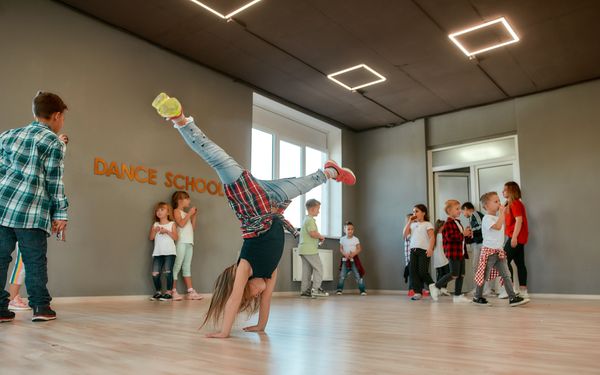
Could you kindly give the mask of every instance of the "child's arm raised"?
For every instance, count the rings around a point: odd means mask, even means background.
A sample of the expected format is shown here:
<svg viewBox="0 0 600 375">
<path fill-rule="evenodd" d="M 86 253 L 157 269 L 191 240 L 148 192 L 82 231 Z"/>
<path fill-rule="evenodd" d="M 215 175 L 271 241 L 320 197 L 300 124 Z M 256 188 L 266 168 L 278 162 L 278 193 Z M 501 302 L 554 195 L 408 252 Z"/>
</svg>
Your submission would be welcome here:
<svg viewBox="0 0 600 375">
<path fill-rule="evenodd" d="M 191 208 L 189 213 L 183 218 L 181 214 L 181 210 L 179 209 L 175 209 L 174 212 L 174 217 L 175 221 L 179 227 L 183 228 L 192 217 L 193 213 L 192 214 L 192 210 L 195 214 L 196 210 L 193 206 L 193 208 Z"/>
<path fill-rule="evenodd" d="M 403 231 L 403 237 L 406 238 L 411 234 L 411 228 L 410 228 L 413 221 L 416 217 L 414 215 L 408 218 L 407 217 L 407 221 Z"/>
<path fill-rule="evenodd" d="M 501 230 L 504 224 L 505 218 L 505 206 L 502 206 L 502 204 L 499 208 L 499 215 L 495 224 L 491 226 L 491 229 L 497 230 Z"/>
<path fill-rule="evenodd" d="M 243 331 L 250 332 L 261 332 L 265 330 L 268 320 L 270 311 L 270 307 L 272 296 L 273 291 L 275 287 L 277 276 L 277 268 L 273 273 L 270 279 L 266 280 L 266 288 L 262 293 L 260 298 L 259 319 L 257 324 L 253 326 L 245 327 Z"/>
<path fill-rule="evenodd" d="M 193 214 L 190 215 L 191 217 L 192 228 L 195 228 L 196 226 L 197 214 L 198 212 L 196 208 L 194 206 L 190 211 L 194 210 Z"/>
<path fill-rule="evenodd" d="M 239 310 L 245 287 L 252 273 L 252 269 L 249 263 L 245 259 L 241 259 L 236 269 L 235 279 L 232 292 L 226 304 L 221 331 L 207 334 L 206 337 L 211 338 L 225 338 L 229 337 L 232 327 Z"/>
</svg>

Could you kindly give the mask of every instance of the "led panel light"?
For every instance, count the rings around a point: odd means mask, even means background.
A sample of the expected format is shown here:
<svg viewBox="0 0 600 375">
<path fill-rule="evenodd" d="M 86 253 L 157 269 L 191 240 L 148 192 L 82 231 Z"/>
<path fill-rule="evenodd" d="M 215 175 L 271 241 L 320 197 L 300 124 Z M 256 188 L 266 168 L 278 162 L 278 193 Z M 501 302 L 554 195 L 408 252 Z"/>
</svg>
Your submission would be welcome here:
<svg viewBox="0 0 600 375">
<path fill-rule="evenodd" d="M 361 88 L 382 82 L 386 80 L 386 78 L 371 68 L 364 64 L 360 64 L 334 73 L 328 75 L 327 77 L 338 84 L 349 90 L 354 91 Z M 361 68 L 365 69 L 377 77 L 379 79 L 356 86 L 351 87 L 336 79 L 333 77 Z"/>
<path fill-rule="evenodd" d="M 223 19 L 228 19 L 248 8 L 253 5 L 257 3 L 262 0 L 255 0 L 251 1 L 239 8 L 233 11 L 228 14 L 224 15 L 208 6 L 205 4 L 197 0 L 189 0 L 192 2 L 200 6 L 214 14 Z"/>
<path fill-rule="evenodd" d="M 453 33 L 448 36 L 458 47 L 464 54 L 470 57 L 475 55 L 481 53 L 504 46 L 510 44 L 517 43 L 520 39 L 504 17 L 478 25 L 455 33 Z M 474 51 L 468 51 L 460 42 L 456 37 L 493 25 L 500 23 L 502 23 L 512 38 L 511 40 L 493 45 Z"/>
</svg>

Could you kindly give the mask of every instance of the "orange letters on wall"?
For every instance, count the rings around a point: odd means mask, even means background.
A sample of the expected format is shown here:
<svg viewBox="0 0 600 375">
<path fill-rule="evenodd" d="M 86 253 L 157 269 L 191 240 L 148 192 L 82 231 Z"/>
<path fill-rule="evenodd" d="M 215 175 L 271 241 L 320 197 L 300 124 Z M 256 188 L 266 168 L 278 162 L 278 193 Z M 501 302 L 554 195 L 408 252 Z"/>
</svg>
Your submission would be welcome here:
<svg viewBox="0 0 600 375">
<path fill-rule="evenodd" d="M 157 185 L 157 170 L 143 166 L 128 165 L 124 163 L 108 162 L 97 156 L 94 160 L 94 174 L 109 177 L 114 176 L 118 179 L 122 180 L 127 179 L 131 181 L 153 185 Z M 194 191 L 199 193 L 203 193 L 207 192 L 211 195 L 224 196 L 222 183 L 212 180 L 207 181 L 203 178 L 186 176 L 181 174 L 175 174 L 172 172 L 166 172 L 164 186 L 169 188 L 173 187 L 179 190 Z"/>
</svg>

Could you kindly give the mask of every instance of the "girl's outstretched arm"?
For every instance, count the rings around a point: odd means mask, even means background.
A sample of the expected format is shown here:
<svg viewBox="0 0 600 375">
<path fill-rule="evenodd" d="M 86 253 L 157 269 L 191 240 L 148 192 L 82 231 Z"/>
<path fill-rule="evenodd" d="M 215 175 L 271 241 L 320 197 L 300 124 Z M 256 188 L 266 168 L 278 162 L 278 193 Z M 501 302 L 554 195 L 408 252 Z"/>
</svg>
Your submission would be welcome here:
<svg viewBox="0 0 600 375">
<path fill-rule="evenodd" d="M 277 274 L 277 268 L 273 273 L 270 279 L 266 280 L 266 287 L 261 296 L 259 314 L 259 319 L 257 324 L 253 326 L 245 327 L 243 331 L 250 332 L 261 332 L 265 330 L 268 321 L 270 310 L 270 306 L 273 292 L 276 284 Z"/>
<path fill-rule="evenodd" d="M 229 337 L 233 324 L 238 313 L 244 292 L 244 290 L 249 278 L 252 274 L 252 269 L 249 263 L 245 259 L 241 259 L 236 269 L 236 274 L 232 292 L 226 304 L 223 319 L 221 331 L 207 334 L 206 337 L 211 338 L 225 338 Z"/>
</svg>

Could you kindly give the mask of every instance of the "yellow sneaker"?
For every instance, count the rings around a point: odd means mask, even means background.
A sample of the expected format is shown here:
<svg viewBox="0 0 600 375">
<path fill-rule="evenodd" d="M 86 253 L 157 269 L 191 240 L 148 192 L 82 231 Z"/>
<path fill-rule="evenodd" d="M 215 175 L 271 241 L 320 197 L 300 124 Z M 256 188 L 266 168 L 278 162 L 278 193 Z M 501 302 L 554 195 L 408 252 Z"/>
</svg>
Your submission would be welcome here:
<svg viewBox="0 0 600 375">
<path fill-rule="evenodd" d="M 179 101 L 175 98 L 169 97 L 166 93 L 161 93 L 153 100 L 152 105 L 157 111 L 160 116 L 167 118 L 172 118 L 180 116 L 182 113 L 182 107 Z"/>
</svg>

